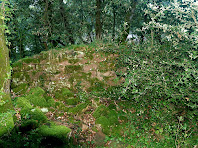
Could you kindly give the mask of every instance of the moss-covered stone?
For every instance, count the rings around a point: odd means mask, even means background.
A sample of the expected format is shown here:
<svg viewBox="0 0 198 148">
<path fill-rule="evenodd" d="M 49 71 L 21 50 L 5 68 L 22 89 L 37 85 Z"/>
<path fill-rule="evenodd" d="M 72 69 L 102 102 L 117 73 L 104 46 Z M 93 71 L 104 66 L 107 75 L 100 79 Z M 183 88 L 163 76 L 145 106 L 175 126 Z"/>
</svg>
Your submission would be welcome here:
<svg viewBox="0 0 198 148">
<path fill-rule="evenodd" d="M 38 132 L 43 136 L 47 137 L 50 136 L 58 138 L 63 139 L 67 138 L 68 133 L 72 132 L 70 131 L 72 130 L 67 127 L 59 125 L 47 124 L 49 125 L 43 125 L 40 127 L 39 128 Z"/>
<path fill-rule="evenodd" d="M 73 91 L 72 93 L 69 89 L 65 88 L 60 89 L 62 90 L 56 92 L 55 94 L 55 98 L 59 100 L 64 100 L 64 101 L 69 97 L 73 97 L 74 96 Z"/>
<path fill-rule="evenodd" d="M 34 106 L 47 107 L 48 105 L 46 100 L 43 95 L 44 95 L 45 91 L 44 93 L 44 90 L 39 87 L 35 87 L 37 88 L 32 88 L 29 93 L 26 97 L 26 99 L 30 101 L 30 103 L 34 105 Z"/>
<path fill-rule="evenodd" d="M 88 104 L 86 103 L 80 103 L 82 104 L 78 104 L 76 107 L 69 109 L 68 113 L 69 112 L 74 114 L 81 113 L 83 109 L 87 107 Z"/>
<path fill-rule="evenodd" d="M 0 113 L 0 128 L 1 126 L 0 131 L 0 137 L 4 134 L 11 131 L 13 129 L 14 125 L 13 117 L 11 112 L 8 112 L 4 113 Z"/>
<path fill-rule="evenodd" d="M 45 97 L 45 98 L 47 102 L 47 107 L 55 107 L 55 102 L 53 98 L 51 97 Z"/>
<path fill-rule="evenodd" d="M 4 113 L 8 111 L 8 110 L 12 110 L 13 108 L 13 107 L 10 96 L 9 94 L 3 94 L 1 99 L 0 100 L 0 113 Z"/>
<path fill-rule="evenodd" d="M 33 108 L 29 101 L 24 97 L 18 97 L 16 103 L 17 107 L 21 107 L 19 108 L 23 107 L 22 108 L 26 107 L 30 109 Z"/>
<path fill-rule="evenodd" d="M 31 119 L 39 121 L 37 122 L 39 123 L 45 123 L 47 121 L 47 117 L 45 115 L 39 108 L 34 108 L 36 109 L 31 109 L 30 116 Z"/>
<path fill-rule="evenodd" d="M 20 84 L 15 88 L 13 89 L 13 93 L 14 91 L 17 95 L 20 94 L 25 94 L 28 88 L 28 84 L 24 83 L 21 84 Z"/>
<path fill-rule="evenodd" d="M 27 132 L 33 129 L 35 129 L 39 127 L 39 125 L 38 120 L 30 119 L 28 120 L 26 120 L 22 122 L 19 130 L 22 131 Z"/>
<path fill-rule="evenodd" d="M 110 120 L 110 125 L 118 125 L 119 124 L 118 117 L 118 113 L 114 110 L 110 110 L 107 116 L 108 116 L 109 122 Z"/>
<path fill-rule="evenodd" d="M 65 103 L 68 105 L 77 105 L 79 101 L 79 99 L 77 98 L 69 98 L 65 100 Z"/>
<path fill-rule="evenodd" d="M 104 105 L 100 105 L 95 111 L 93 114 L 93 117 L 97 118 L 96 119 L 100 117 L 101 116 L 107 116 L 109 113 L 109 109 Z"/>
<path fill-rule="evenodd" d="M 97 119 L 96 120 L 96 124 L 101 124 L 103 133 L 107 135 L 111 134 L 110 133 L 110 121 L 106 118 L 108 117 L 102 116 L 101 116 Z"/>
</svg>

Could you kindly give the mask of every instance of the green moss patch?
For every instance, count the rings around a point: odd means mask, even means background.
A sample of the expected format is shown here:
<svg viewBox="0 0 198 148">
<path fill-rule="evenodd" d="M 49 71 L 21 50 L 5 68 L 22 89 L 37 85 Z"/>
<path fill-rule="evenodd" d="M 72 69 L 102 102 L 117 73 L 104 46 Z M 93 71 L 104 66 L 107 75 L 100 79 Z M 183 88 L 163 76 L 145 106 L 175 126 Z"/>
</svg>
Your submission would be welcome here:
<svg viewBox="0 0 198 148">
<path fill-rule="evenodd" d="M 30 113 L 29 111 L 30 117 L 31 119 L 39 121 L 37 122 L 39 123 L 43 123 L 47 121 L 47 117 L 45 115 L 40 109 L 36 108 L 34 109 L 32 109 Z"/>
<path fill-rule="evenodd" d="M 79 99 L 77 98 L 69 98 L 65 100 L 65 103 L 68 105 L 77 105 L 79 101 Z"/>
<path fill-rule="evenodd" d="M 86 103 L 80 103 L 82 104 L 78 104 L 76 107 L 69 109 L 69 112 L 74 114 L 79 113 L 81 113 L 83 109 L 87 107 L 88 104 Z"/>
<path fill-rule="evenodd" d="M 37 88 L 32 88 L 29 93 L 30 94 L 26 96 L 26 99 L 30 101 L 30 103 L 34 105 L 34 106 L 47 107 L 48 105 L 46 100 L 43 96 L 45 92 L 44 91 L 44 90 L 39 87 L 35 87 Z"/>
<path fill-rule="evenodd" d="M 22 108 L 26 107 L 31 109 L 32 108 L 33 108 L 29 101 L 24 97 L 21 97 L 17 98 L 17 99 L 16 103 L 17 107 L 22 107 Z"/>
<path fill-rule="evenodd" d="M 74 96 L 73 91 L 72 93 L 69 89 L 65 88 L 60 89 L 62 90 L 56 92 L 55 94 L 55 98 L 59 100 L 64 100 L 64 101 L 69 97 L 73 97 Z"/>
<path fill-rule="evenodd" d="M 105 116 L 109 114 L 109 109 L 104 105 L 100 105 L 95 111 L 93 114 L 93 117 L 97 118 L 96 119 L 100 117 L 101 116 Z"/>
<path fill-rule="evenodd" d="M 47 136 L 46 137 L 50 136 L 58 138 L 63 139 L 67 138 L 68 133 L 72 132 L 70 131 L 72 130 L 67 127 L 59 125 L 47 124 L 49 125 L 44 125 L 40 127 L 38 132 L 43 136 Z"/>
<path fill-rule="evenodd" d="M 97 119 L 96 120 L 96 124 L 101 124 L 103 133 L 107 135 L 111 134 L 110 133 L 110 121 L 106 118 L 108 117 L 102 116 Z"/>
<path fill-rule="evenodd" d="M 4 134 L 11 131 L 13 129 L 14 125 L 14 123 L 12 113 L 8 112 L 4 113 L 0 113 L 0 128 L 1 126 L 0 131 L 0 137 Z"/>
<path fill-rule="evenodd" d="M 3 97 L 0 99 L 0 113 L 4 113 L 8 111 L 10 108 L 12 111 L 13 107 L 13 104 L 12 106 L 10 95 L 9 94 L 5 94 L 1 96 Z"/>
</svg>

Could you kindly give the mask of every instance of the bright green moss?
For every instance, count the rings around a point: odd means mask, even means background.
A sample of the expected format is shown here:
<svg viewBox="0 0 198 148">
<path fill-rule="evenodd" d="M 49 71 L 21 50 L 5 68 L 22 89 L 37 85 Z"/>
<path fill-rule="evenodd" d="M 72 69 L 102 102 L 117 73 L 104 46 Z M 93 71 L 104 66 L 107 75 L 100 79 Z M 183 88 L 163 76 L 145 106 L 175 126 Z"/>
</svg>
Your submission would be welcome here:
<svg viewBox="0 0 198 148">
<path fill-rule="evenodd" d="M 30 103 L 34 105 L 34 106 L 47 107 L 48 107 L 48 103 L 46 101 L 44 97 L 35 95 L 29 95 L 26 97 L 30 102 Z"/>
<path fill-rule="evenodd" d="M 110 125 L 118 125 L 119 123 L 118 119 L 118 115 L 116 111 L 114 110 L 110 110 L 108 114 L 108 118 L 110 122 Z"/>
<path fill-rule="evenodd" d="M 12 106 L 10 95 L 9 94 L 5 94 L 1 96 L 3 97 L 0 99 L 0 113 L 4 113 L 11 109 L 12 111 L 13 107 L 13 104 Z"/>
<path fill-rule="evenodd" d="M 72 130 L 67 127 L 59 125 L 55 125 L 47 124 L 49 125 L 44 125 L 40 127 L 38 131 L 41 135 L 46 137 L 49 136 L 56 137 L 62 139 L 68 138 L 67 137 L 68 133 L 72 132 L 70 131 Z"/>
<path fill-rule="evenodd" d="M 0 113 L 0 137 L 4 134 L 11 131 L 13 129 L 14 125 L 14 123 L 12 113 L 8 112 L 4 113 Z"/>
<path fill-rule="evenodd" d="M 62 90 L 56 92 L 55 94 L 55 98 L 57 98 L 59 100 L 64 100 L 64 101 L 69 97 L 73 97 L 74 96 L 73 91 L 72 93 L 69 89 L 65 88 L 60 89 Z"/>
<path fill-rule="evenodd" d="M 33 108 L 29 101 L 25 98 L 24 97 L 21 97 L 17 98 L 17 99 L 16 103 L 17 107 L 22 107 L 22 108 L 26 107 L 31 109 L 32 108 Z"/>
<path fill-rule="evenodd" d="M 36 88 L 32 88 L 29 93 L 30 94 L 39 95 L 41 95 L 39 96 L 44 95 L 45 92 L 42 88 L 38 87 L 34 87 Z"/>
<path fill-rule="evenodd" d="M 13 89 L 13 93 L 14 91 L 17 95 L 21 94 L 25 94 L 28 88 L 28 84 L 25 83 L 21 83 L 23 84 L 19 84 L 16 88 Z"/>
<path fill-rule="evenodd" d="M 53 98 L 51 97 L 45 97 L 45 98 L 47 102 L 47 107 L 55 107 L 55 102 Z"/>
<path fill-rule="evenodd" d="M 44 90 L 39 87 L 35 87 L 37 88 L 32 88 L 29 93 L 30 94 L 26 96 L 26 99 L 30 101 L 30 103 L 34 105 L 34 106 L 47 107 L 48 105 L 46 100 L 43 96 L 45 92 L 44 91 Z"/>
<path fill-rule="evenodd" d="M 45 123 L 47 121 L 47 117 L 45 115 L 39 108 L 34 108 L 36 109 L 31 109 L 30 113 L 29 111 L 30 117 L 30 119 L 37 120 L 39 124 L 40 123 Z"/>
<path fill-rule="evenodd" d="M 93 114 L 93 117 L 97 118 L 96 119 L 100 117 L 101 116 L 105 116 L 109 114 L 109 110 L 106 106 L 102 105 L 100 105 L 95 111 Z"/>
<path fill-rule="evenodd" d="M 81 113 L 83 109 L 87 107 L 88 104 L 86 103 L 80 103 L 82 104 L 78 104 L 76 107 L 69 109 L 69 112 L 74 114 L 79 113 Z"/>
<path fill-rule="evenodd" d="M 121 136 L 121 133 L 123 129 L 123 125 L 119 125 L 117 126 L 113 126 L 111 131 L 111 135 L 116 136 Z"/>
<path fill-rule="evenodd" d="M 107 135 L 109 135 L 110 131 L 110 121 L 106 118 L 108 117 L 102 116 L 97 119 L 96 120 L 96 124 L 101 124 L 103 133 Z"/>
<path fill-rule="evenodd" d="M 74 105 L 78 104 L 79 100 L 78 98 L 69 98 L 65 100 L 65 103 L 68 105 Z"/>
</svg>

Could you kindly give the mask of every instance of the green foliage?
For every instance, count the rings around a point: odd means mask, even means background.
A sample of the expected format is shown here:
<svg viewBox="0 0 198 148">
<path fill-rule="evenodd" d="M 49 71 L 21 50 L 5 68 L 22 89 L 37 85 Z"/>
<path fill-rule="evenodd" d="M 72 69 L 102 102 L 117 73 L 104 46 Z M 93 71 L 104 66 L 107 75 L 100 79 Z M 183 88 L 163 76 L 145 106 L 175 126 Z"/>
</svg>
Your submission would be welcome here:
<svg viewBox="0 0 198 148">
<path fill-rule="evenodd" d="M 197 83 L 196 75 L 197 71 L 196 68 L 197 64 L 186 55 L 187 51 L 184 49 L 179 51 L 173 48 L 168 44 L 166 46 L 164 45 L 159 46 L 151 50 L 147 45 L 136 48 L 130 49 L 126 49 L 125 54 L 123 54 L 121 60 L 123 64 L 129 68 L 126 74 L 125 82 L 122 88 L 121 93 L 123 97 L 128 99 L 132 99 L 138 102 L 145 102 L 151 98 L 156 99 L 164 99 L 171 102 L 185 106 L 190 106 L 193 110 L 197 108 L 197 103 L 196 91 Z"/>
</svg>

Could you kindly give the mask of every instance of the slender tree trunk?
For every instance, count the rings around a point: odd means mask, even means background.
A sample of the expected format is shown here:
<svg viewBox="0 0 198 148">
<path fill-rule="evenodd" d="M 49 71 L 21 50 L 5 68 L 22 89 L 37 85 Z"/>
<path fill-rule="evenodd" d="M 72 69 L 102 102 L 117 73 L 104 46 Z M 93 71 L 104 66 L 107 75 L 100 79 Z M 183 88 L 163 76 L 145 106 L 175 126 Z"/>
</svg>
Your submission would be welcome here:
<svg viewBox="0 0 198 148">
<path fill-rule="evenodd" d="M 116 23 L 115 25 L 116 17 L 116 12 L 115 5 L 114 2 L 112 6 L 113 8 L 113 32 L 112 36 L 113 42 L 115 39 L 115 27 Z"/>
<path fill-rule="evenodd" d="M 10 96 L 10 66 L 9 55 L 9 51 L 6 45 L 4 33 L 4 29 L 3 24 L 4 26 L 4 20 L 3 20 L 5 9 L 3 1 L 1 4 L 0 2 L 0 114 L 5 112 L 6 116 L 0 116 L 0 136 L 1 136 L 7 132 L 14 127 L 14 124 L 12 114 L 8 112 L 9 109 L 13 109 Z"/>
<path fill-rule="evenodd" d="M 102 29 L 101 14 L 101 5 L 102 1 L 100 0 L 96 0 L 96 26 L 95 24 L 96 30 L 95 28 L 96 32 L 96 39 L 102 39 Z"/>
<path fill-rule="evenodd" d="M 73 38 L 72 30 L 71 29 L 68 22 L 66 15 L 65 16 L 66 12 L 64 6 L 63 0 L 59 0 L 59 4 L 60 10 L 59 8 L 60 12 L 61 15 L 62 19 L 62 20 L 65 30 L 67 30 L 69 38 L 69 42 L 72 44 L 76 43 L 75 42 Z"/>
<path fill-rule="evenodd" d="M 133 0 L 131 9 L 130 10 L 126 12 L 125 21 L 126 25 L 124 26 L 124 30 L 122 34 L 121 41 L 121 42 L 125 42 L 130 30 L 131 24 L 132 19 L 133 19 L 137 3 L 137 0 Z"/>
</svg>

